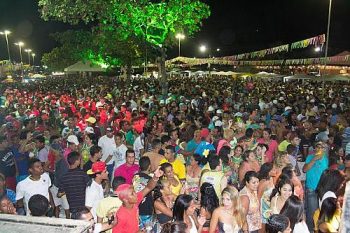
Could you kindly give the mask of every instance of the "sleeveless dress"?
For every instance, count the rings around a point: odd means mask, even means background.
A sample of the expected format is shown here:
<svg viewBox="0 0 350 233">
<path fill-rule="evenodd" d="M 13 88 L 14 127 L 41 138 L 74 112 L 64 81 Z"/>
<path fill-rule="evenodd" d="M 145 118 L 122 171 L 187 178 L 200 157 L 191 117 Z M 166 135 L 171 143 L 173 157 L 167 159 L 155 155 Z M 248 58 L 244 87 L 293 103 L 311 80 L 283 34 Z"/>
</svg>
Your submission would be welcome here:
<svg viewBox="0 0 350 233">
<path fill-rule="evenodd" d="M 223 223 L 219 221 L 218 224 L 219 233 L 238 233 L 242 232 L 240 228 L 239 228 L 237 224 L 233 224 L 236 226 L 232 227 L 234 226 L 229 224 Z"/>
<path fill-rule="evenodd" d="M 240 196 L 247 196 L 249 199 L 249 208 L 247 214 L 247 218 L 246 216 L 249 231 L 256 231 L 260 229 L 261 227 L 261 218 L 260 205 L 259 201 L 257 197 L 257 192 L 251 193 L 245 186 L 240 192 Z"/>
<path fill-rule="evenodd" d="M 188 175 L 186 176 L 187 190 L 188 194 L 192 196 L 195 200 L 198 198 L 199 186 L 200 178 L 198 177 L 192 177 Z"/>
</svg>

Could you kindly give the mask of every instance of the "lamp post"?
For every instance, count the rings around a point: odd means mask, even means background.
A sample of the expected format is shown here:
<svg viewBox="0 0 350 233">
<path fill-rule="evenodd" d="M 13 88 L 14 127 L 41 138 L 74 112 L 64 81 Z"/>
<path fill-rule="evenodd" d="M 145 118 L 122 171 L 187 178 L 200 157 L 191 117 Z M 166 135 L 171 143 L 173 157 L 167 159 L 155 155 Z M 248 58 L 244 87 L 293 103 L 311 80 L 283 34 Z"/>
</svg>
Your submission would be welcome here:
<svg viewBox="0 0 350 233">
<path fill-rule="evenodd" d="M 199 51 L 204 54 L 206 53 L 208 49 L 207 48 L 205 45 L 201 45 L 199 48 Z M 211 68 L 210 61 L 210 55 L 208 52 L 208 56 L 209 60 L 208 58 L 208 63 L 209 77 L 211 77 L 210 66 Z"/>
<path fill-rule="evenodd" d="M 9 62 L 11 62 L 11 59 L 9 46 L 8 35 L 12 33 L 8 30 L 4 30 L 3 32 L 0 32 L 1 35 L 5 35 L 6 42 L 7 46 L 8 58 Z"/>
<path fill-rule="evenodd" d="M 28 54 L 28 63 L 30 67 L 30 54 L 32 50 L 30 49 L 25 49 L 25 52 L 29 53 Z"/>
<path fill-rule="evenodd" d="M 32 55 L 33 64 L 33 68 L 35 64 L 35 58 L 36 54 L 34 53 L 30 54 Z"/>
<path fill-rule="evenodd" d="M 327 62 L 328 54 L 329 41 L 330 27 L 331 18 L 332 8 L 332 0 L 329 0 L 328 18 L 327 28 L 326 43 L 325 53 L 324 66 L 324 70 L 326 71 Z M 324 86 L 325 88 L 325 83 L 324 76 L 322 81 L 323 81 L 322 85 L 323 97 L 325 93 Z"/>
<path fill-rule="evenodd" d="M 24 43 L 20 41 L 20 42 L 15 43 L 15 45 L 17 45 L 19 47 L 20 57 L 21 64 L 23 64 L 22 53 L 22 47 L 24 44 Z"/>
<path fill-rule="evenodd" d="M 178 55 L 180 58 L 181 52 L 181 40 L 185 39 L 185 35 L 181 33 L 177 33 L 179 34 L 176 34 L 176 38 L 178 39 Z"/>
</svg>

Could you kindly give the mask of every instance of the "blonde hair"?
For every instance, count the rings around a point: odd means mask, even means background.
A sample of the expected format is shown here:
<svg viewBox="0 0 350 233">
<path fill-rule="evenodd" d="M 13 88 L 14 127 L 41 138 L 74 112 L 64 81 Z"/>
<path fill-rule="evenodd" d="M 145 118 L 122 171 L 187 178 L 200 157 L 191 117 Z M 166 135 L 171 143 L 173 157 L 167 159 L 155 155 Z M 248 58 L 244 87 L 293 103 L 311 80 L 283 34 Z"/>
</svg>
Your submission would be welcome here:
<svg viewBox="0 0 350 233">
<path fill-rule="evenodd" d="M 227 186 L 227 187 L 223 189 L 222 193 L 222 197 L 225 194 L 229 195 L 230 198 L 232 202 L 233 212 L 233 216 L 236 222 L 233 223 L 233 225 L 237 223 L 239 227 L 242 228 L 244 224 L 246 219 L 244 215 L 243 208 L 241 204 L 239 193 L 237 189 L 231 186 Z"/>
<path fill-rule="evenodd" d="M 234 132 L 233 129 L 229 129 L 231 128 L 227 129 L 224 129 L 224 135 L 223 135 L 225 139 L 231 138 L 231 140 L 234 136 Z"/>
</svg>

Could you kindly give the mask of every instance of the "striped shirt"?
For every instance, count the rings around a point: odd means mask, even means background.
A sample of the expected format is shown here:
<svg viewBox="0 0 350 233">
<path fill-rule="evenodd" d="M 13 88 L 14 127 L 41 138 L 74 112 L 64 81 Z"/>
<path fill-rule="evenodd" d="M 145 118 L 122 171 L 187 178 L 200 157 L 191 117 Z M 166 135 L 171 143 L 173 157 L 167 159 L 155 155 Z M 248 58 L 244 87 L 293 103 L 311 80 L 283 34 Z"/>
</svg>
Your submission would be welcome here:
<svg viewBox="0 0 350 233">
<path fill-rule="evenodd" d="M 75 168 L 77 169 L 69 169 L 67 173 L 62 177 L 58 187 L 59 189 L 59 193 L 65 192 L 69 205 L 71 213 L 72 212 L 74 212 L 78 209 L 85 207 L 85 202 L 86 188 L 87 186 L 90 181 L 90 179 L 86 173 L 82 170 L 79 168 Z"/>
</svg>

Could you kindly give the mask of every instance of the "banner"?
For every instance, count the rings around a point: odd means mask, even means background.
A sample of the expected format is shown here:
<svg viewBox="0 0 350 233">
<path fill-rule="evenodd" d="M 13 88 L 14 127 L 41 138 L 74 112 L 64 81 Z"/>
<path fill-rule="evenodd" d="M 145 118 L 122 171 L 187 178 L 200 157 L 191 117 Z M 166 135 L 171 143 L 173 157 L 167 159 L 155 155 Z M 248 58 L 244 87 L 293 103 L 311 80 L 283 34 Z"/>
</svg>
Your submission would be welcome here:
<svg viewBox="0 0 350 233">
<path fill-rule="evenodd" d="M 325 43 L 326 39 L 325 34 L 323 34 L 321 35 L 307 39 L 292 43 L 291 46 L 291 50 L 296 49 L 306 48 L 307 47 L 311 45 L 317 46 L 322 45 Z"/>
</svg>

